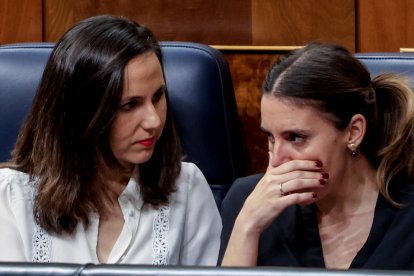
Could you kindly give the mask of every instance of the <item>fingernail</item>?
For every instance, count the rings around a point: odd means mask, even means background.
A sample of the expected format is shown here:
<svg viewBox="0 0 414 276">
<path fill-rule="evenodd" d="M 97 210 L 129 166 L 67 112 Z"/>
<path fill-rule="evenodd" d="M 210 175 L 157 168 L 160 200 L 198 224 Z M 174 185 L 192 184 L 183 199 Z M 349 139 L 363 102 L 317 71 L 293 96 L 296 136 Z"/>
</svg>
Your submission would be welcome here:
<svg viewBox="0 0 414 276">
<path fill-rule="evenodd" d="M 317 195 L 314 191 L 312 194 L 313 198 L 317 198 Z"/>
<path fill-rule="evenodd" d="M 316 167 L 322 167 L 323 165 L 322 161 L 318 160 L 316 160 L 315 163 Z"/>
<path fill-rule="evenodd" d="M 323 179 L 329 179 L 329 173 L 325 172 L 322 172 L 321 175 Z"/>
<path fill-rule="evenodd" d="M 323 179 L 319 179 L 319 183 L 322 185 L 325 185 L 327 181 L 325 180 L 327 179 L 321 178 Z"/>
</svg>

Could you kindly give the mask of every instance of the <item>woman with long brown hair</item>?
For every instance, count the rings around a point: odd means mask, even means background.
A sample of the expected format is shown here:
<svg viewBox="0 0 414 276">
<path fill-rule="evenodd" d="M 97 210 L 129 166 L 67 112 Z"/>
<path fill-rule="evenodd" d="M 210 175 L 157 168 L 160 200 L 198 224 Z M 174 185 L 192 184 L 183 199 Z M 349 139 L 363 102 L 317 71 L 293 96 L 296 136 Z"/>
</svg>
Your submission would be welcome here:
<svg viewBox="0 0 414 276">
<path fill-rule="evenodd" d="M 217 259 L 221 221 L 211 190 L 199 169 L 192 163 L 181 162 L 181 148 L 168 107 L 168 91 L 164 77 L 161 49 L 153 33 L 147 28 L 125 18 L 107 15 L 84 19 L 67 31 L 55 46 L 48 61 L 30 112 L 20 131 L 11 161 L 0 170 L 0 244 L 7 249 L 0 252 L 0 261 L 39 261 L 44 262 L 173 264 L 186 265 L 214 265 Z"/>
</svg>

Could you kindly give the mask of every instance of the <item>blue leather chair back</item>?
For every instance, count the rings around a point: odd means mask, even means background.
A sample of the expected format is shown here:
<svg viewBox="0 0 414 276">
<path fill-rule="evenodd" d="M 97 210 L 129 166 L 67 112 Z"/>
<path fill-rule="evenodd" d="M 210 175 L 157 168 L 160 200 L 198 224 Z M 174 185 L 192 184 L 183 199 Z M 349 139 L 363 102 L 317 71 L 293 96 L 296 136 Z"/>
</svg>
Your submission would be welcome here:
<svg viewBox="0 0 414 276">
<path fill-rule="evenodd" d="M 384 53 L 360 53 L 354 54 L 367 68 L 371 74 L 371 77 L 374 77 L 379 74 L 389 72 L 396 73 L 407 76 L 412 82 L 412 86 L 414 83 L 414 53 L 382 52 Z"/>
<path fill-rule="evenodd" d="M 162 42 L 161 45 L 164 56 L 164 67 L 172 114 L 182 143 L 185 156 L 185 160 L 193 162 L 201 169 L 212 188 L 218 206 L 234 179 L 242 175 L 247 163 L 247 152 L 243 144 L 242 134 L 238 121 L 237 109 L 231 76 L 226 60 L 220 52 L 208 46 L 194 43 L 182 42 Z M 30 107 L 45 65 L 54 45 L 50 43 L 21 43 L 0 46 L 0 162 L 8 160 L 21 124 Z"/>
</svg>

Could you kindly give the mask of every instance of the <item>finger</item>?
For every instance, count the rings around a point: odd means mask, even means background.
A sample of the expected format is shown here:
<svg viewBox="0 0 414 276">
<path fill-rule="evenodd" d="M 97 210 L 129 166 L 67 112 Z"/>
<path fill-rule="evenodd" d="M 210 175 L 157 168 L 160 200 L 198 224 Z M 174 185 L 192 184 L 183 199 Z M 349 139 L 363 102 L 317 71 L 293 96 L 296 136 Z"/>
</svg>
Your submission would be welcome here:
<svg viewBox="0 0 414 276">
<path fill-rule="evenodd" d="M 317 193 L 315 192 L 304 192 L 302 193 L 294 193 L 283 196 L 284 197 L 279 198 L 279 202 L 285 206 L 289 206 L 297 204 L 302 205 L 306 205 L 315 202 L 317 199 Z"/>
<path fill-rule="evenodd" d="M 275 187 L 274 189 L 279 191 L 279 194 L 283 196 L 283 195 L 295 193 L 301 193 L 306 192 L 317 191 L 320 189 L 325 187 L 327 182 L 326 180 L 321 178 L 322 179 L 298 179 L 287 182 L 282 182 Z"/>
<path fill-rule="evenodd" d="M 284 193 L 291 193 L 309 191 L 316 188 L 317 189 L 325 187 L 327 183 L 329 178 L 329 174 L 324 172 L 311 172 L 302 171 L 298 172 L 294 172 L 289 175 L 291 175 L 289 180 L 286 178 L 280 183 L 283 183 L 283 188 Z M 300 173 L 300 178 L 294 175 Z M 287 177 L 285 174 L 284 177 Z"/>
<path fill-rule="evenodd" d="M 322 167 L 322 162 L 317 160 L 291 160 L 289 161 L 284 163 L 279 166 L 274 168 L 268 169 L 270 173 L 275 175 L 284 174 L 293 171 L 299 170 L 316 171 L 321 171 Z"/>
</svg>

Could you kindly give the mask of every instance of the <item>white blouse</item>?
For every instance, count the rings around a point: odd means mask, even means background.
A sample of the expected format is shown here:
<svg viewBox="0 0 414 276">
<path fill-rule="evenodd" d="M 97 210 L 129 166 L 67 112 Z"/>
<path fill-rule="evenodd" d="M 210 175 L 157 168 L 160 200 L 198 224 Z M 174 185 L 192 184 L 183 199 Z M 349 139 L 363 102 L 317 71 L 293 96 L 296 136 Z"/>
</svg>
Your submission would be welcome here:
<svg viewBox="0 0 414 276">
<path fill-rule="evenodd" d="M 125 221 L 121 233 L 113 247 L 108 259 L 108 263 L 148 264 L 161 265 L 216 265 L 220 243 L 221 219 L 211 190 L 200 170 L 194 164 L 182 162 L 182 169 L 177 181 L 177 191 L 171 195 L 169 205 L 156 209 L 143 204 L 139 191 L 139 186 L 132 178 L 118 199 Z M 96 213 L 90 216 L 90 225 L 86 230 L 80 222 L 73 235 L 62 235 L 48 234 L 35 223 L 33 215 L 33 186 L 27 174 L 9 169 L 0 169 L 0 244 L 2 248 L 0 252 L 0 261 L 87 263 L 99 263 L 96 252 L 98 235 L 99 217 Z"/>
</svg>

